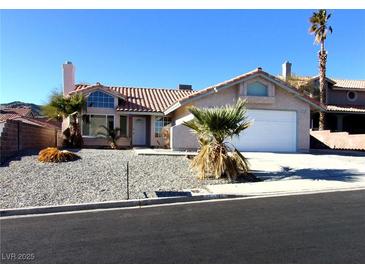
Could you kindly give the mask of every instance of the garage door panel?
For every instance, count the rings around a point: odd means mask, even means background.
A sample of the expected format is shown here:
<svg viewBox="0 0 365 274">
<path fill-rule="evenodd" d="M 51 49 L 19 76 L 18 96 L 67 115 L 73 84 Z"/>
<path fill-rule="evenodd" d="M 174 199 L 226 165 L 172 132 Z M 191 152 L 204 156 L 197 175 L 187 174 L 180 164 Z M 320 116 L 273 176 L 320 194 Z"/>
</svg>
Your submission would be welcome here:
<svg viewBox="0 0 365 274">
<path fill-rule="evenodd" d="M 271 151 L 292 152 L 296 151 L 296 112 L 292 111 L 254 110 L 250 109 L 247 111 L 247 115 L 252 124 L 250 127 L 238 136 L 233 138 L 232 142 L 238 150 L 245 151 Z"/>
</svg>

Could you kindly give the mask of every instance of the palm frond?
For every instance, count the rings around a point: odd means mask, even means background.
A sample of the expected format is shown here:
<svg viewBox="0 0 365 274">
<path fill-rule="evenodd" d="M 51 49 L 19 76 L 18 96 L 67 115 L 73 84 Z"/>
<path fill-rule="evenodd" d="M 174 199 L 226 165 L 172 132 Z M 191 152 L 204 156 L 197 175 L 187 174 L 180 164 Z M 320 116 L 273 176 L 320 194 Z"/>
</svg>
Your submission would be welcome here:
<svg viewBox="0 0 365 274">
<path fill-rule="evenodd" d="M 188 109 L 193 115 L 194 119 L 182 123 L 197 134 L 201 146 L 197 156 L 191 161 L 191 168 L 197 172 L 198 178 L 203 179 L 211 176 L 217 178 L 225 176 L 229 179 L 235 179 L 239 174 L 248 172 L 248 164 L 246 159 L 239 153 L 230 147 L 234 147 L 224 140 L 230 140 L 233 136 L 238 135 L 250 126 L 250 122 L 247 120 L 246 111 L 246 100 L 238 100 L 236 104 L 232 106 L 227 106 L 212 108 L 202 108 L 192 107 Z"/>
<path fill-rule="evenodd" d="M 101 137 L 108 140 L 110 144 L 111 148 L 117 148 L 117 140 L 121 138 L 122 137 L 120 133 L 122 129 L 118 128 L 110 128 L 103 125 L 101 125 L 100 128 L 104 130 L 100 131 L 98 131 L 97 134 L 98 137 Z"/>
<path fill-rule="evenodd" d="M 315 43 L 319 44 L 324 42 L 327 37 L 327 32 L 328 30 L 331 34 L 332 32 L 332 28 L 331 26 L 327 26 L 328 20 L 331 16 L 331 13 L 327 14 L 327 10 L 321 9 L 317 12 L 314 12 L 312 16 L 311 16 L 309 20 L 311 24 L 309 30 L 310 33 L 315 35 Z"/>
</svg>

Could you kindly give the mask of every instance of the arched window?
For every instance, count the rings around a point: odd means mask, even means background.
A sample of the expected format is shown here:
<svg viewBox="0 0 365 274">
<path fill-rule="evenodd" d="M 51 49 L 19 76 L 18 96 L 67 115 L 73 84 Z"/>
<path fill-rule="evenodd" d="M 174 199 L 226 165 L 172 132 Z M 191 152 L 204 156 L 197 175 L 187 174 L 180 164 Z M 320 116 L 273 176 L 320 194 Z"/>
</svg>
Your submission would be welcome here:
<svg viewBox="0 0 365 274">
<path fill-rule="evenodd" d="M 99 91 L 95 91 L 88 96 L 87 101 L 87 105 L 88 107 L 103 108 L 114 108 L 114 97 L 103 92 Z"/>
<path fill-rule="evenodd" d="M 250 96 L 268 96 L 268 86 L 265 85 L 260 82 L 256 81 L 257 82 L 250 83 L 248 84 L 247 89 L 247 95 Z"/>
</svg>

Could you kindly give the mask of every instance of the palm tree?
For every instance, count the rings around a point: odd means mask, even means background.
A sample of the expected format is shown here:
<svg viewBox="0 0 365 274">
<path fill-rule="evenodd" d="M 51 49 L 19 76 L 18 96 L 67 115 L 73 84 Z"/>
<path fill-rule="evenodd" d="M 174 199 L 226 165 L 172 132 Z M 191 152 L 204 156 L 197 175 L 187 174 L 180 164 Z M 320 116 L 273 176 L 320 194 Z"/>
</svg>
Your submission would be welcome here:
<svg viewBox="0 0 365 274">
<path fill-rule="evenodd" d="M 229 141 L 232 137 L 237 136 L 251 124 L 247 121 L 246 112 L 246 101 L 240 100 L 233 106 L 227 106 L 218 108 L 202 109 L 190 106 L 189 111 L 195 116 L 192 120 L 184 122 L 184 125 L 190 128 L 197 134 L 200 145 L 200 149 L 197 156 L 193 160 L 191 164 L 192 168 L 197 170 L 199 179 L 203 179 L 209 176 L 213 176 L 219 178 L 226 176 L 230 179 L 235 179 L 239 175 L 243 173 L 247 173 L 249 169 L 247 160 Z"/>
<path fill-rule="evenodd" d="M 109 128 L 103 125 L 99 127 L 104 129 L 105 130 L 97 132 L 97 136 L 107 139 L 112 149 L 116 149 L 117 147 L 117 140 L 122 137 L 121 136 L 120 133 L 121 129 L 119 128 Z"/>
<path fill-rule="evenodd" d="M 327 11 L 321 8 L 318 12 L 314 12 L 312 16 L 310 17 L 310 21 L 311 25 L 309 30 L 311 34 L 315 34 L 315 43 L 320 44 L 319 59 L 319 68 L 320 72 L 319 79 L 319 87 L 320 103 L 324 105 L 326 103 L 326 99 L 327 87 L 325 82 L 326 76 L 326 69 L 327 53 L 325 49 L 325 41 L 327 37 L 328 32 L 332 33 L 332 27 L 328 25 L 328 21 L 331 16 L 330 12 L 327 15 Z M 320 111 L 319 118 L 319 130 L 325 129 L 325 113 Z"/>
<path fill-rule="evenodd" d="M 78 117 L 86 103 L 85 97 L 81 94 L 74 94 L 70 96 L 65 96 L 61 93 L 53 92 L 50 97 L 49 103 L 45 105 L 42 109 L 45 115 L 51 118 L 55 118 L 61 120 L 70 117 L 70 138 L 68 141 L 68 145 L 75 147 L 81 147 L 83 142 L 82 141 L 82 137 L 78 121 Z"/>
</svg>

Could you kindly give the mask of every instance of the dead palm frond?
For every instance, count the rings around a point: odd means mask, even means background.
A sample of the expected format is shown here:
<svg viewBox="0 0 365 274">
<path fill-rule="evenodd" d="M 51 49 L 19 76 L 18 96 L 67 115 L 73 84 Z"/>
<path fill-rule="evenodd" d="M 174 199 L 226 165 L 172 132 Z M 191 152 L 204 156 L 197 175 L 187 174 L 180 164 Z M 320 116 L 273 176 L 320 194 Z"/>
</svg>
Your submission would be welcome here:
<svg viewBox="0 0 365 274">
<path fill-rule="evenodd" d="M 52 163 L 64 162 L 73 161 L 81 158 L 80 156 L 72 152 L 65 150 L 61 151 L 54 147 L 49 147 L 45 149 L 44 149 L 39 152 L 38 159 L 41 162 L 54 162 Z"/>
</svg>

